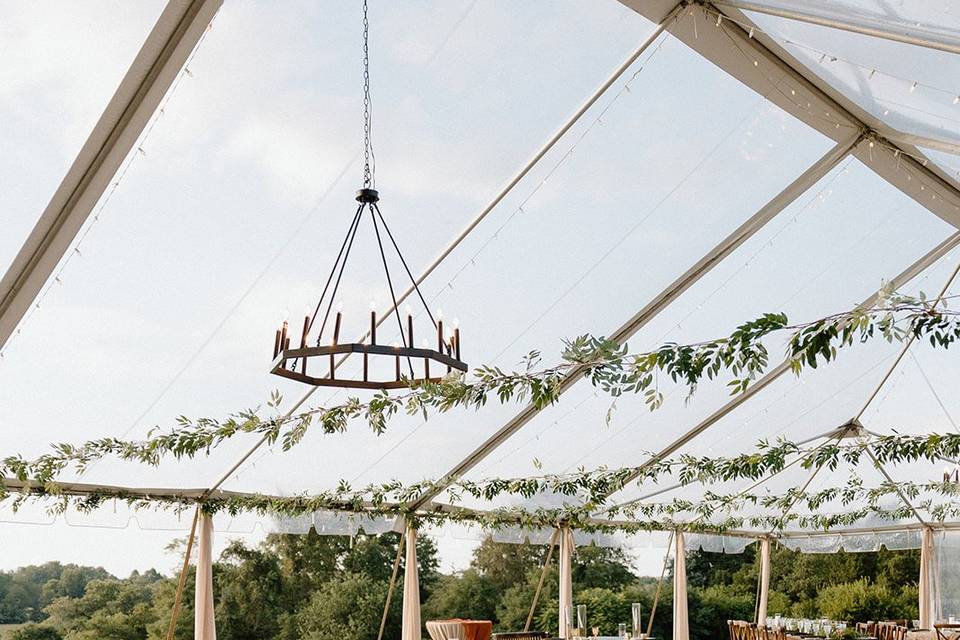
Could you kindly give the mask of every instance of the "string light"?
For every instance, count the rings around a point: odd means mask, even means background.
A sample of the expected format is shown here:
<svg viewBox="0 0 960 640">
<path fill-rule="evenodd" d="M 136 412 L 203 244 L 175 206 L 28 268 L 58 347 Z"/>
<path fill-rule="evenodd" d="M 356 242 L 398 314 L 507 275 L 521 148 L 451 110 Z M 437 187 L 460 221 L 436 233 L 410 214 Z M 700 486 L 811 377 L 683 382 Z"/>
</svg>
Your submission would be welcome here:
<svg viewBox="0 0 960 640">
<path fill-rule="evenodd" d="M 758 28 L 751 23 L 738 21 L 715 10 L 705 9 L 708 13 L 712 12 L 718 16 L 723 15 L 724 20 L 735 24 L 748 31 L 748 37 L 752 39 L 756 31 L 783 44 L 803 49 L 819 56 L 818 65 L 827 62 L 841 62 L 847 65 L 863 70 L 867 75 L 867 80 L 872 80 L 878 75 L 904 82 L 909 83 L 909 92 L 913 93 L 918 87 L 931 91 L 940 92 L 952 97 L 953 104 L 960 104 L 960 95 L 953 91 L 880 70 L 872 66 L 864 65 L 789 39 Z"/>
</svg>

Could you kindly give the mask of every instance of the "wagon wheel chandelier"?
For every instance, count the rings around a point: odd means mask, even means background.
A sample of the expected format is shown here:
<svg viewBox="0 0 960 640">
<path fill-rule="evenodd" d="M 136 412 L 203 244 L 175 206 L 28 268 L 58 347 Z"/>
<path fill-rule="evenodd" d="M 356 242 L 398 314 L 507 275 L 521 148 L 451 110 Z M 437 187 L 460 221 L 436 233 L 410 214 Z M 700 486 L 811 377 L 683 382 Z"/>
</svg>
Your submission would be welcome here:
<svg viewBox="0 0 960 640">
<path fill-rule="evenodd" d="M 366 0 L 363 4 L 363 79 L 364 163 L 363 186 L 356 194 L 357 207 L 313 313 L 305 317 L 298 345 L 291 348 L 291 336 L 287 320 L 275 331 L 271 374 L 317 386 L 381 390 L 403 388 L 427 381 L 438 382 L 446 373 L 467 371 L 468 365 L 461 360 L 460 332 L 455 322 L 449 337 L 445 332 L 442 318 L 431 311 L 378 205 L 379 194 L 375 187 L 375 159 L 371 138 L 371 110 L 368 45 L 369 41 L 369 25 Z M 401 343 L 389 346 L 377 344 L 377 313 L 371 308 L 368 342 L 341 343 L 339 339 L 343 315 L 338 307 L 331 322 L 331 314 L 346 264 L 361 222 L 367 215 L 372 224 L 393 306 L 391 314 L 396 317 Z M 381 231 L 382 227 L 432 325 L 436 348 L 430 346 L 431 340 L 423 339 L 421 348 L 414 347 L 414 318 L 408 306 L 405 323 L 401 318 Z M 362 377 L 337 377 L 337 356 L 344 357 L 354 352 L 362 355 Z M 320 324 L 312 347 L 311 332 Z"/>
</svg>

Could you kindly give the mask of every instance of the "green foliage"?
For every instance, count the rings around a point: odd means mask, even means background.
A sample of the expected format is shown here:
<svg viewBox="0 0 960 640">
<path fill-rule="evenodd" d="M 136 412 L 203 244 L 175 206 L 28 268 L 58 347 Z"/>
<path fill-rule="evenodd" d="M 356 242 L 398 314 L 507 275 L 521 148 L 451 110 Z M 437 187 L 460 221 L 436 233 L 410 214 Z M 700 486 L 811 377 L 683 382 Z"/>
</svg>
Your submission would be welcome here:
<svg viewBox="0 0 960 640">
<path fill-rule="evenodd" d="M 458 574 L 441 577 L 433 593 L 423 606 L 423 619 L 444 619 L 458 617 L 485 620 L 498 621 L 496 608 L 502 593 L 493 582 L 474 568 L 470 568 Z"/>
<path fill-rule="evenodd" d="M 12 572 L 0 572 L 0 624 L 19 623 L 30 621 L 41 621 L 46 617 L 42 610 L 58 597 L 82 597 L 87 583 L 93 580 L 109 578 L 110 574 L 101 568 L 85 567 L 69 564 L 64 566 L 58 562 L 49 562 L 38 566 L 23 567 Z"/>
<path fill-rule="evenodd" d="M 755 594 L 753 590 L 744 591 L 731 585 L 716 584 L 700 589 L 690 591 L 688 605 L 691 638 L 702 640 L 721 638 L 728 634 L 726 620 L 750 620 L 754 619 Z"/>
<path fill-rule="evenodd" d="M 917 589 L 914 584 L 898 588 L 890 587 L 885 582 L 873 583 L 864 578 L 855 581 L 828 586 L 819 593 L 816 599 L 817 606 L 821 615 L 837 620 L 860 620 L 915 619 L 918 615 Z"/>
<path fill-rule="evenodd" d="M 44 610 L 49 615 L 47 622 L 70 640 L 135 640 L 146 637 L 148 627 L 157 620 L 153 606 L 153 585 L 138 584 L 134 581 L 121 581 L 114 579 L 108 579 L 89 582 L 82 596 L 78 598 L 64 597 L 58 598 Z"/>
<path fill-rule="evenodd" d="M 9 640 L 63 640 L 63 636 L 54 628 L 45 624 L 31 623 L 13 631 L 9 635 Z"/>
<path fill-rule="evenodd" d="M 502 402 L 530 402 L 538 409 L 558 401 L 563 379 L 583 375 L 596 387 L 614 397 L 627 393 L 642 394 L 650 409 L 658 408 L 664 399 L 657 382 L 661 377 L 686 386 L 691 395 L 699 383 L 728 373 L 731 394 L 742 393 L 768 368 L 769 355 L 763 340 L 775 332 L 790 331 L 787 361 L 795 372 L 835 359 L 840 350 L 879 336 L 892 342 L 912 337 L 927 339 L 936 347 L 947 348 L 960 338 L 960 318 L 943 306 L 886 292 L 877 307 L 867 309 L 860 308 L 792 326 L 784 314 L 768 313 L 742 324 L 727 336 L 690 345 L 666 344 L 648 352 L 630 353 L 626 347 L 604 337 L 581 336 L 567 342 L 558 365 L 537 371 L 532 369 L 539 356 L 532 353 L 523 372 L 509 372 L 483 365 L 474 371 L 471 379 L 457 375 L 419 384 L 402 394 L 377 393 L 365 403 L 354 397 L 334 407 L 321 407 L 282 418 L 262 419 L 255 408 L 241 411 L 224 420 L 179 418 L 176 429 L 163 433 L 152 433 L 146 441 L 126 441 L 115 438 L 103 438 L 76 445 L 68 443 L 54 444 L 52 452 L 31 460 L 14 455 L 0 461 L 0 475 L 36 483 L 44 494 L 57 495 L 56 477 L 69 467 L 81 474 L 91 463 L 108 455 L 155 466 L 166 456 L 178 458 L 202 455 L 239 434 L 258 434 L 272 444 L 279 439 L 284 450 L 295 446 L 315 423 L 326 433 L 345 432 L 351 420 L 362 419 L 378 434 L 384 431 L 390 418 L 402 410 L 411 415 L 458 408 L 482 408 L 492 395 Z M 282 399 L 274 393 L 267 405 L 274 409 Z"/>
<path fill-rule="evenodd" d="M 362 574 L 348 573 L 336 577 L 327 582 L 313 594 L 297 614 L 297 627 L 302 640 L 369 640 L 376 637 L 386 595 L 387 585 Z"/>
</svg>

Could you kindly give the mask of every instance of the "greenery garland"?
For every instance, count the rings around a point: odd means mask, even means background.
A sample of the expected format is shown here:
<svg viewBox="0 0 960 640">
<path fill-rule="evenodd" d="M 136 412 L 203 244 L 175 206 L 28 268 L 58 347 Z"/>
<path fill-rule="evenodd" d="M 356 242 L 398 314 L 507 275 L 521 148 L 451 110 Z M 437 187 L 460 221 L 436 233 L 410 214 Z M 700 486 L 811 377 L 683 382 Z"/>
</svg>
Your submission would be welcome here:
<svg viewBox="0 0 960 640">
<path fill-rule="evenodd" d="M 258 434 L 288 450 L 300 442 L 314 423 L 326 433 L 345 432 L 351 420 L 364 419 L 375 433 L 384 433 L 388 421 L 401 411 L 411 414 L 448 411 L 457 407 L 480 409 L 494 395 L 500 402 L 527 401 L 541 408 L 558 401 L 562 381 L 569 375 L 585 376 L 593 385 L 614 397 L 627 393 L 642 393 L 650 410 L 658 408 L 663 400 L 658 380 L 662 374 L 694 393 L 699 382 L 729 372 L 731 394 L 742 393 L 768 366 L 769 354 L 763 340 L 776 332 L 791 331 L 786 356 L 794 372 L 835 359 L 840 349 L 880 336 L 891 342 L 913 337 L 929 340 L 935 346 L 948 348 L 960 337 L 960 317 L 940 304 L 930 304 L 923 298 L 910 298 L 887 292 L 880 306 L 830 315 L 808 323 L 790 325 L 785 314 L 767 314 L 739 326 L 727 337 L 688 345 L 666 344 L 653 351 L 631 354 L 626 346 L 604 338 L 585 336 L 567 342 L 557 366 L 538 370 L 539 352 L 528 354 L 524 371 L 509 373 L 495 367 L 482 366 L 474 370 L 472 379 L 451 375 L 435 383 L 422 383 L 401 394 L 376 393 L 366 403 L 355 397 L 333 407 L 319 407 L 285 417 L 261 418 L 256 408 L 240 412 L 224 420 L 179 418 L 175 430 L 157 435 L 155 428 L 143 442 L 109 438 L 94 439 L 78 446 L 66 443 L 53 445 L 53 452 L 31 460 L 14 455 L 0 461 L 2 475 L 44 484 L 53 480 L 69 466 L 81 474 L 91 463 L 108 455 L 156 466 L 168 454 L 177 459 L 203 454 L 239 434 Z M 267 406 L 277 408 L 283 398 L 274 392 Z"/>
<path fill-rule="evenodd" d="M 257 410 L 246 410 L 224 421 L 178 419 L 178 429 L 137 442 L 105 437 L 79 445 L 57 444 L 53 452 L 30 461 L 15 455 L 0 462 L 0 472 L 36 487 L 16 497 L 59 496 L 64 505 L 73 499 L 80 508 L 94 508 L 103 498 L 145 502 L 120 492 L 82 496 L 62 496 L 55 481 L 60 472 L 71 466 L 82 473 L 90 463 L 108 455 L 155 465 L 166 455 L 194 457 L 241 433 L 257 433 L 287 449 L 298 444 L 315 421 L 327 433 L 346 431 L 349 421 L 363 417 L 376 433 L 383 433 L 389 420 L 401 410 L 411 414 L 448 411 L 456 407 L 481 408 L 493 395 L 503 402 L 528 400 L 540 408 L 556 401 L 564 378 L 580 374 L 614 398 L 625 393 L 642 393 L 651 411 L 662 404 L 657 379 L 661 373 L 686 386 L 691 395 L 699 382 L 729 372 L 731 394 L 741 393 L 767 368 L 769 354 L 763 340 L 776 332 L 790 331 L 786 356 L 794 372 L 836 359 L 839 349 L 880 336 L 892 343 L 910 337 L 928 339 L 934 346 L 948 348 L 960 337 L 960 317 L 939 304 L 887 293 L 882 305 L 828 316 L 812 322 L 790 326 L 784 314 L 768 314 L 739 326 L 729 337 L 688 345 L 667 344 L 652 352 L 630 354 L 627 346 L 585 335 L 567 343 L 558 366 L 538 370 L 539 353 L 530 352 L 524 371 L 508 373 L 492 366 L 475 369 L 472 380 L 452 375 L 436 383 L 422 383 L 399 395 L 378 393 L 365 403 L 354 397 L 335 407 L 318 408 L 282 418 L 260 419 Z M 476 512 L 457 508 L 431 512 L 430 517 L 481 519 L 488 524 L 570 522 L 597 525 L 590 513 L 630 480 L 653 480 L 674 474 L 682 484 L 759 478 L 783 471 L 791 454 L 806 468 L 835 468 L 842 462 L 856 464 L 867 451 L 883 463 L 950 458 L 960 456 L 960 435 L 936 434 L 924 436 L 883 436 L 846 443 L 827 443 L 808 451 L 791 442 L 760 443 L 757 452 L 728 458 L 682 456 L 671 460 L 653 460 L 641 466 L 530 478 L 492 479 L 475 482 L 455 478 L 448 492 L 452 504 L 469 495 L 487 500 L 507 494 L 529 497 L 546 492 L 583 498 L 583 506 L 549 510 Z M 847 505 L 857 496 L 869 496 L 866 514 L 886 513 L 875 502 L 894 491 L 917 496 L 921 490 L 949 493 L 945 483 L 921 485 L 896 484 L 869 489 L 854 484 L 812 495 L 794 492 L 779 496 L 709 494 L 704 501 L 633 505 L 608 509 L 608 517 L 621 513 L 659 519 L 638 524 L 639 528 L 674 527 L 670 517 L 694 508 L 702 520 L 747 501 L 786 508 L 803 499 L 811 510 L 840 495 Z M 403 514 L 402 504 L 442 483 L 431 481 L 405 486 L 393 481 L 354 492 L 343 482 L 337 490 L 319 495 L 272 498 L 251 496 L 205 498 L 204 509 L 248 510 L 285 515 L 328 509 L 393 514 Z M 796 520 L 819 528 L 832 521 L 818 516 L 794 516 L 774 520 L 773 529 Z M 198 499 L 167 496 L 146 500 L 181 507 Z M 943 517 L 953 515 L 953 504 L 937 505 L 927 500 L 925 506 Z M 825 518 L 865 518 L 860 510 Z M 275 393 L 267 405 L 276 409 L 282 399 Z M 766 522 L 760 517 L 745 520 L 755 526 Z M 730 518 L 724 526 L 744 519 Z M 0 479 L 0 498 L 6 496 Z M 715 530 L 719 524 L 702 525 Z M 405 516 L 425 517 L 422 512 Z"/>
<path fill-rule="evenodd" d="M 53 500 L 50 513 L 62 513 L 71 505 L 83 512 L 93 511 L 108 501 L 120 500 L 135 509 L 148 508 L 172 509 L 179 512 L 199 504 L 209 514 L 226 513 L 233 515 L 248 512 L 283 518 L 293 518 L 323 511 L 338 511 L 367 516 L 401 517 L 416 525 L 469 524 L 492 530 L 516 527 L 527 530 L 550 528 L 563 524 L 582 531 L 602 533 L 630 533 L 675 530 L 697 533 L 721 534 L 725 532 L 748 529 L 759 534 L 778 534 L 789 526 L 802 530 L 828 531 L 841 526 L 851 526 L 868 518 L 883 520 L 902 520 L 914 517 L 913 509 L 905 505 L 890 509 L 873 503 L 831 514 L 818 513 L 739 516 L 720 513 L 701 513 L 697 518 L 676 518 L 664 511 L 652 512 L 639 519 L 636 514 L 647 510 L 631 511 L 632 520 L 618 520 L 612 513 L 602 518 L 592 514 L 593 505 L 525 509 L 510 507 L 484 511 L 437 505 L 414 511 L 398 503 L 372 504 L 331 493 L 278 497 L 253 494 L 229 494 L 203 498 L 173 495 L 143 496 L 120 490 L 104 490 L 81 496 L 62 495 L 43 486 L 18 494 L 17 500 L 47 498 Z M 937 503 L 929 499 L 918 503 L 916 507 L 929 513 L 932 521 L 940 522 L 960 516 L 960 506 L 957 502 Z"/>
</svg>

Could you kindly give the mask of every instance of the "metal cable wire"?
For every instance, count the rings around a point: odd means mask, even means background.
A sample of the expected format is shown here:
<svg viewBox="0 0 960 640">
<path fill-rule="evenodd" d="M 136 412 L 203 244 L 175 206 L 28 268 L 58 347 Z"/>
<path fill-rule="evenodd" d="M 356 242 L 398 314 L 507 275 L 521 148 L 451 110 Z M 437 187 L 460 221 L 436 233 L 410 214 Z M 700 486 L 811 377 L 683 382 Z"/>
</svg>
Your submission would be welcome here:
<svg viewBox="0 0 960 640">
<path fill-rule="evenodd" d="M 413 348 L 414 344 L 407 344 L 407 338 L 404 333 L 402 320 L 400 316 L 399 309 L 383 245 L 381 236 L 377 222 L 377 218 L 374 211 L 375 205 L 369 207 L 370 216 L 373 224 L 384 269 L 393 305 L 393 311 L 397 321 L 399 330 L 400 338 L 405 347 Z M 410 373 L 411 380 L 415 379 L 415 375 L 411 359 L 408 355 L 406 358 Z"/>
</svg>

